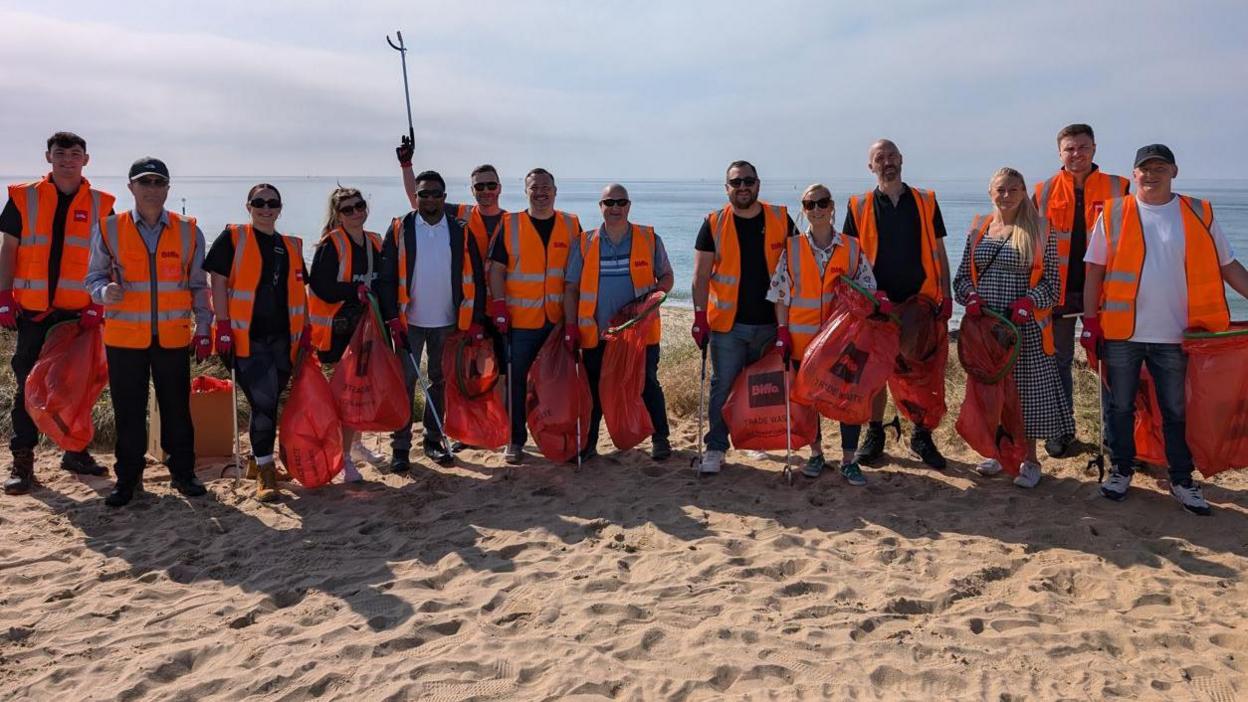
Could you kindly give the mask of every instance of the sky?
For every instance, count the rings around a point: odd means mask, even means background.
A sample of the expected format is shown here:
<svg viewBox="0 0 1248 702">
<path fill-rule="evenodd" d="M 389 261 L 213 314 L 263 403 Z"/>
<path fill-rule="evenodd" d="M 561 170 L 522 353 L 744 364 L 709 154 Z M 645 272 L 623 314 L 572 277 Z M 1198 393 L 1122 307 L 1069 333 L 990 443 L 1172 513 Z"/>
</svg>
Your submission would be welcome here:
<svg viewBox="0 0 1248 702">
<path fill-rule="evenodd" d="M 1097 129 L 1098 161 L 1110 172 L 1127 172 L 1135 149 L 1150 142 L 1168 143 L 1176 153 L 1182 176 L 1241 179 L 1248 151 L 1248 47 L 1248 2 L 930 2 L 842 3 L 824 2 L 471 0 L 467 2 L 278 0 L 205 2 L 64 0 L 43 4 L 0 0 L 0 174 L 40 174 L 47 135 L 64 128 L 87 138 L 93 171 L 122 175 L 130 162 L 148 153 L 165 159 L 176 175 L 382 176 L 395 172 L 394 146 L 407 129 L 400 55 L 386 45 L 386 36 L 403 30 L 417 145 L 416 166 L 462 176 L 482 161 L 516 175 L 539 165 L 562 177 L 720 179 L 727 163 L 740 157 L 756 163 L 763 177 L 866 177 L 866 151 L 874 138 L 891 137 L 903 151 L 907 179 L 986 177 L 1003 164 L 1042 174 L 1057 167 L 1055 133 L 1068 122 L 1088 122 Z"/>
</svg>

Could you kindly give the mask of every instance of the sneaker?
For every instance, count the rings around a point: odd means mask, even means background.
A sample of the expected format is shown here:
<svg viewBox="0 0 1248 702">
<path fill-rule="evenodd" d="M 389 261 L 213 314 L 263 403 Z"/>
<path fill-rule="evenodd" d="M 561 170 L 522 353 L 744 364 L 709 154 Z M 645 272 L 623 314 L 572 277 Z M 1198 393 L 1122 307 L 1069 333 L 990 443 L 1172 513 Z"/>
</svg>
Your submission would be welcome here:
<svg viewBox="0 0 1248 702">
<path fill-rule="evenodd" d="M 439 465 L 444 466 L 449 466 L 454 465 L 454 458 L 452 454 L 447 452 L 445 448 L 442 444 L 427 444 L 423 446 L 423 452 L 425 456 Z"/>
<path fill-rule="evenodd" d="M 461 441 L 456 440 L 451 443 L 451 452 L 454 454 L 458 453 L 469 447 Z"/>
<path fill-rule="evenodd" d="M 1109 478 L 1101 485 L 1100 490 L 1101 494 L 1106 498 L 1116 501 L 1123 501 L 1127 496 L 1127 491 L 1132 481 L 1133 473 L 1121 473 L 1116 469 L 1112 469 Z"/>
<path fill-rule="evenodd" d="M 65 452 L 62 457 L 61 468 L 75 474 L 95 476 L 102 476 L 106 474 L 106 469 L 95 461 L 94 457 L 86 451 L 77 451 L 73 452 Z"/>
<path fill-rule="evenodd" d="M 926 465 L 936 470 L 943 470 L 947 467 L 946 460 L 934 444 L 930 432 L 924 431 L 914 431 L 910 443 L 910 448 L 920 459 Z"/>
<path fill-rule="evenodd" d="M 1182 483 L 1172 483 L 1170 489 L 1171 493 L 1187 511 L 1202 516 L 1211 516 L 1211 508 L 1204 498 L 1199 484 L 1190 479 Z"/>
<path fill-rule="evenodd" d="M 34 473 L 34 457 L 33 450 L 27 449 L 20 449 L 12 451 L 12 465 L 9 478 L 4 482 L 4 493 L 10 495 L 20 495 L 29 493 L 36 481 Z"/>
<path fill-rule="evenodd" d="M 1028 489 L 1034 488 L 1040 481 L 1042 474 L 1040 464 L 1029 461 L 1024 461 L 1021 465 L 1019 474 L 1014 478 L 1013 483 L 1017 486 Z"/>
<path fill-rule="evenodd" d="M 343 473 L 344 479 L 344 483 L 353 483 L 362 482 L 364 479 L 353 462 L 345 462 Z"/>
<path fill-rule="evenodd" d="M 699 473 L 704 474 L 719 474 L 725 457 L 725 452 L 718 450 L 706 450 L 703 455 L 702 460 L 699 466 Z"/>
<path fill-rule="evenodd" d="M 1074 441 L 1074 435 L 1071 434 L 1045 440 L 1045 449 L 1049 456 L 1055 458 L 1060 458 L 1066 455 Z"/>
<path fill-rule="evenodd" d="M 861 465 L 872 466 L 877 464 L 884 455 L 885 441 L 884 427 L 869 426 L 866 433 L 862 444 L 855 453 L 854 462 Z"/>
<path fill-rule="evenodd" d="M 803 475 L 809 478 L 818 478 L 826 467 L 826 461 L 823 455 L 812 455 L 805 464 L 801 471 Z"/>
<path fill-rule="evenodd" d="M 349 452 L 351 460 L 365 463 L 377 467 L 384 466 L 387 462 L 384 457 L 373 452 L 358 438 L 352 444 Z"/>
<path fill-rule="evenodd" d="M 1004 469 L 997 459 L 991 458 L 980 463 L 976 466 L 976 470 L 980 475 L 987 476 L 994 476 L 1000 473 Z"/>
<path fill-rule="evenodd" d="M 390 462 L 390 472 L 393 474 L 407 474 L 410 470 L 410 460 L 407 452 L 400 453 L 396 452 L 393 456 Z"/>
<path fill-rule="evenodd" d="M 847 483 L 853 486 L 860 487 L 864 486 L 868 483 L 859 466 L 857 462 L 851 462 L 840 467 L 840 473 Z"/>
<path fill-rule="evenodd" d="M 519 465 L 523 460 L 524 454 L 522 445 L 509 444 L 504 452 L 504 459 L 507 464 L 512 465 Z"/>
<path fill-rule="evenodd" d="M 206 486 L 193 474 L 183 478 L 175 478 L 171 480 L 171 486 L 178 492 L 184 496 L 189 497 L 197 497 L 207 494 Z"/>
<path fill-rule="evenodd" d="M 742 453 L 749 459 L 757 461 L 767 460 L 768 456 L 766 452 L 759 450 L 746 450 Z"/>
<path fill-rule="evenodd" d="M 664 461 L 671 457 L 672 451 L 670 443 L 668 439 L 654 437 L 652 441 L 651 458 L 656 461 Z"/>
</svg>

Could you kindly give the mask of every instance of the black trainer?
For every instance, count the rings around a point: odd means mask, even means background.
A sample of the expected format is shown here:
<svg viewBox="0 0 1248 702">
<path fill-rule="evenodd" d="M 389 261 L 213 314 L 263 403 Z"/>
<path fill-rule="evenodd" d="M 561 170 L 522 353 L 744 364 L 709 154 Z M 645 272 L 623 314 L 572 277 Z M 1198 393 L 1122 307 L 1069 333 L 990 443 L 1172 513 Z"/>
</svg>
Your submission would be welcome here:
<svg viewBox="0 0 1248 702">
<path fill-rule="evenodd" d="M 1051 438 L 1046 440 L 1044 445 L 1047 453 L 1054 458 L 1060 458 L 1066 455 L 1074 441 L 1074 434 L 1070 434 L 1059 437 Z"/>
<path fill-rule="evenodd" d="M 106 469 L 95 461 L 94 457 L 86 451 L 64 452 L 61 463 L 61 468 L 75 474 L 95 476 L 102 476 L 106 474 Z"/>
<path fill-rule="evenodd" d="M 446 450 L 442 444 L 426 444 L 423 448 L 424 455 L 439 465 L 444 466 L 450 466 L 454 464 L 454 456 Z"/>
<path fill-rule="evenodd" d="M 855 462 L 861 465 L 873 466 L 878 464 L 884 455 L 885 441 L 885 434 L 882 426 L 878 427 L 869 425 L 861 445 L 855 453 Z"/>
<path fill-rule="evenodd" d="M 929 431 L 915 430 L 912 435 L 910 443 L 910 448 L 920 459 L 926 465 L 937 470 L 944 470 L 947 465 L 946 460 L 936 447 Z"/>
<path fill-rule="evenodd" d="M 27 449 L 19 449 L 12 452 L 12 465 L 9 478 L 5 480 L 3 485 L 5 493 L 11 495 L 20 495 L 29 493 L 35 483 L 34 468 L 34 457 L 33 450 Z"/>
<path fill-rule="evenodd" d="M 672 451 L 669 439 L 654 437 L 652 441 L 651 458 L 656 461 L 662 461 L 671 457 Z"/>
<path fill-rule="evenodd" d="M 118 485 L 105 497 L 104 501 L 107 506 L 116 508 L 125 506 L 133 499 L 135 491 L 134 487 L 130 487 Z"/>
<path fill-rule="evenodd" d="M 396 474 L 407 474 L 410 470 L 410 463 L 408 454 L 405 452 L 400 453 L 396 452 L 392 457 L 390 464 L 390 472 Z"/>
<path fill-rule="evenodd" d="M 207 492 L 205 485 L 194 475 L 184 478 L 174 478 L 171 482 L 171 486 L 181 494 L 188 497 L 196 497 L 205 495 Z"/>
</svg>

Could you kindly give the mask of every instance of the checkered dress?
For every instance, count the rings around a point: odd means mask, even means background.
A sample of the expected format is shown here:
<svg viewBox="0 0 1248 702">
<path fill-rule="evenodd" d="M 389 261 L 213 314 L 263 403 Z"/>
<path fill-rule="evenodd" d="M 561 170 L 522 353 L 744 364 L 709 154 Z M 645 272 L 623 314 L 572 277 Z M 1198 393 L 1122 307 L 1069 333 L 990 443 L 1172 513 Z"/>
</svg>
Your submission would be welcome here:
<svg viewBox="0 0 1248 702">
<path fill-rule="evenodd" d="M 970 270 L 972 236 L 968 235 L 966 246 L 953 286 L 957 301 L 964 306 L 972 290 L 977 292 L 983 304 L 1008 317 L 1010 304 L 1025 296 L 1030 297 L 1036 309 L 1052 308 L 1057 302 L 1060 280 L 1055 237 L 1049 237 L 1044 252 L 1044 272 L 1036 287 L 1030 287 L 1030 267 L 1023 265 L 1016 251 L 1007 242 L 1002 248 L 1002 240 L 983 237 L 973 253 L 979 274 L 979 286 L 972 285 Z M 1065 405 L 1055 357 L 1044 354 L 1041 330 L 1034 320 L 1020 326 L 1022 343 L 1014 373 L 1018 391 L 1021 396 L 1024 419 L 1028 437 L 1034 439 L 1049 439 L 1074 434 L 1074 420 Z"/>
</svg>

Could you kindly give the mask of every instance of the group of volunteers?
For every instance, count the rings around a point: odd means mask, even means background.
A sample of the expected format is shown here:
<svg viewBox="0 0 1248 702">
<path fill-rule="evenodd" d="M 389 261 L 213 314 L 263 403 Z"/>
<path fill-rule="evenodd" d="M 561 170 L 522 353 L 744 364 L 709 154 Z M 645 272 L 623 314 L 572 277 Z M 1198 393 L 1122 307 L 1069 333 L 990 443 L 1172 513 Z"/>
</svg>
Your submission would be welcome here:
<svg viewBox="0 0 1248 702">
<path fill-rule="evenodd" d="M 551 333 L 583 364 L 594 403 L 579 463 L 594 458 L 603 411 L 599 388 L 611 336 L 604 333 L 623 309 L 674 284 L 672 265 L 655 228 L 631 221 L 629 191 L 614 182 L 601 190 L 601 225 L 585 231 L 576 215 L 556 209 L 557 186 L 551 172 L 535 167 L 523 177 L 528 208 L 510 213 L 499 207 L 502 179 L 491 164 L 472 169 L 469 187 L 475 204 L 449 204 L 446 183 L 438 172 L 413 170 L 414 144 L 406 137 L 396 150 L 412 211 L 391 221 L 382 234 L 365 229 L 370 205 L 357 188 L 335 187 L 309 271 L 300 239 L 277 231 L 283 196 L 271 183 L 255 184 L 243 199 L 250 222 L 227 225 L 209 248 L 194 218 L 165 209 L 171 172 L 159 158 L 142 157 L 128 171 L 133 207 L 117 212 L 114 197 L 95 188 L 82 176 L 89 159 L 84 139 L 62 131 L 47 140 L 48 176 L 10 187 L 0 222 L 0 327 L 16 331 L 9 495 L 31 491 L 39 432 L 23 404 L 23 387 L 53 325 L 71 320 L 88 329 L 101 325 L 116 427 L 115 485 L 104 501 L 117 508 L 133 500 L 146 465 L 148 384 L 154 387 L 172 487 L 188 497 L 206 493 L 195 473 L 194 431 L 189 408 L 191 362 L 218 354 L 233 371 L 251 409 L 249 470 L 260 502 L 280 499 L 275 456 L 279 403 L 301 349 L 335 365 L 374 300 L 405 370 L 409 403 L 413 400 L 422 356 L 427 359 L 428 395 L 423 418 L 423 454 L 434 463 L 452 465 L 459 447 L 442 435 L 447 382 L 441 358 L 455 332 L 492 345 L 502 372 L 510 423 L 505 463 L 524 462 L 529 371 Z M 973 220 L 957 272 L 951 271 L 945 246 L 946 228 L 935 193 L 902 181 L 902 152 L 886 138 L 870 145 L 867 167 L 877 180 L 873 190 L 849 198 L 840 232 L 831 190 L 816 182 L 802 192 L 796 225 L 786 206 L 759 200 L 760 174 L 748 161 L 732 161 L 725 174 L 726 206 L 705 216 L 695 242 L 692 337 L 710 361 L 709 425 L 697 471 L 720 473 L 731 438 L 723 411 L 734 383 L 748 366 L 776 348 L 798 368 L 836 309 L 844 281 L 869 294 L 875 310 L 885 314 L 915 298 L 927 301 L 943 334 L 957 300 L 970 320 L 990 313 L 1008 318 L 1020 334 L 1014 380 L 1026 435 L 1024 459 L 1013 482 L 1030 489 L 1042 479 L 1037 439 L 1054 458 L 1069 454 L 1075 435 L 1072 370 L 1076 323 L 1091 366 L 1103 376 L 1104 430 L 1113 468 L 1100 493 L 1116 501 L 1126 497 L 1136 463 L 1133 422 L 1141 366 L 1146 366 L 1158 394 L 1172 494 L 1188 511 L 1208 515 L 1185 436 L 1184 330 L 1225 331 L 1231 326 L 1224 284 L 1248 297 L 1248 272 L 1236 261 L 1209 203 L 1171 190 L 1178 169 L 1173 151 L 1158 143 L 1138 149 L 1129 180 L 1098 169 L 1092 127 L 1072 123 L 1056 135 L 1061 169 L 1030 191 L 1021 172 L 1002 167 L 989 180 L 991 211 Z M 871 399 L 868 426 L 841 422 L 839 473 L 850 485 L 865 485 L 863 469 L 884 459 L 886 388 Z M 659 324 L 645 336 L 643 403 L 653 428 L 651 456 L 660 461 L 672 455 L 663 391 L 658 380 Z M 908 445 L 921 462 L 938 471 L 947 465 L 927 422 L 915 421 Z M 386 465 L 345 428 L 344 480 L 361 480 L 355 461 Z M 391 436 L 390 472 L 411 470 L 411 419 Z M 106 471 L 85 451 L 63 453 L 62 469 L 100 476 Z M 801 473 L 815 479 L 827 466 L 817 433 Z M 993 476 L 1003 465 L 990 456 L 977 469 Z M 942 389 L 945 355 L 928 373 Z"/>
</svg>

